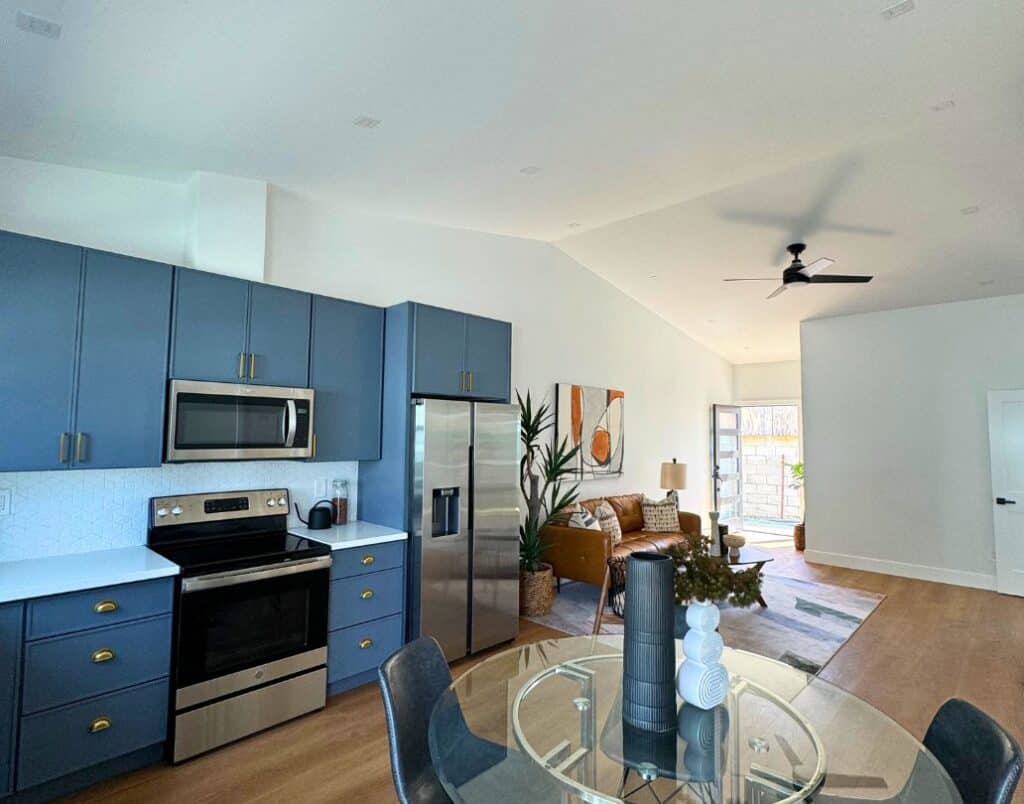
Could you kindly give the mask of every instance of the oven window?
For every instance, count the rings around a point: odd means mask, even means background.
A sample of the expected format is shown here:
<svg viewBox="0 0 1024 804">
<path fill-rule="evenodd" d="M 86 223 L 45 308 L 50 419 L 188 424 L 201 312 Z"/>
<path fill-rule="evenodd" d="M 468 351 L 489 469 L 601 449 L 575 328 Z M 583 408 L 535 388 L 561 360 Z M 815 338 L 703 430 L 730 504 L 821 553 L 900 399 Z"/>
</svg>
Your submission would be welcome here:
<svg viewBox="0 0 1024 804">
<path fill-rule="evenodd" d="M 185 686 L 325 646 L 329 570 L 310 572 L 182 594 L 179 639 L 178 685 Z"/>
<path fill-rule="evenodd" d="M 181 449 L 200 449 L 260 447 L 279 447 L 284 445 L 287 434 L 287 403 L 282 399 L 240 397 L 229 395 L 182 393 L 177 395 L 175 447 Z"/>
</svg>

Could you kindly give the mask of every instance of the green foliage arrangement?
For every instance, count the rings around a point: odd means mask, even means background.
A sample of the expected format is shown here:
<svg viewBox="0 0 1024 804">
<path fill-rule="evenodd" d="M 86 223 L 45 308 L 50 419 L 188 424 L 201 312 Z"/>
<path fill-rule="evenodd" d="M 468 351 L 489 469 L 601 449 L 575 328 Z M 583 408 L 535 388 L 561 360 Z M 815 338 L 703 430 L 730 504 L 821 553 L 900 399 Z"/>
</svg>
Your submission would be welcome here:
<svg viewBox="0 0 1024 804">
<path fill-rule="evenodd" d="M 804 471 L 805 467 L 803 462 L 799 462 L 791 465 L 790 470 L 791 477 L 790 488 L 797 490 L 803 488 L 805 477 Z"/>
<path fill-rule="evenodd" d="M 709 555 L 710 540 L 698 534 L 689 534 L 685 541 L 668 550 L 676 568 L 674 587 L 676 605 L 687 605 L 693 601 L 721 602 L 726 600 L 731 606 L 748 607 L 757 602 L 761 594 L 762 578 L 757 566 L 736 573 L 722 559 Z"/>
<path fill-rule="evenodd" d="M 578 447 L 569 448 L 567 437 L 553 447 L 547 443 L 541 444 L 542 435 L 554 425 L 554 414 L 546 400 L 535 408 L 528 390 L 525 402 L 517 390 L 517 399 L 521 414 L 520 440 L 524 448 L 520 463 L 520 488 L 527 505 L 526 520 L 520 526 L 520 570 L 535 573 L 542 568 L 545 546 L 540 537 L 541 529 L 550 522 L 557 520 L 562 510 L 577 500 L 579 485 L 575 484 L 567 489 L 562 488 L 566 477 L 571 474 Z"/>
</svg>

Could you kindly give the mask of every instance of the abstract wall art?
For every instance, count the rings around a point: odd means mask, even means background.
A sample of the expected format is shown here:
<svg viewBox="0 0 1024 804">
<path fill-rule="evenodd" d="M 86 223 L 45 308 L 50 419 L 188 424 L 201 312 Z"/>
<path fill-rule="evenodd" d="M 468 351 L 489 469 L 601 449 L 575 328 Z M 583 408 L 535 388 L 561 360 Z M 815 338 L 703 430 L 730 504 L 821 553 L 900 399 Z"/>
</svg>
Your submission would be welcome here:
<svg viewBox="0 0 1024 804">
<path fill-rule="evenodd" d="M 622 475 L 624 442 L 624 393 L 618 390 L 568 384 L 556 384 L 556 438 L 559 443 L 566 437 L 571 446 L 580 445 L 576 460 L 576 476 L 583 479 L 617 476 Z"/>
</svg>

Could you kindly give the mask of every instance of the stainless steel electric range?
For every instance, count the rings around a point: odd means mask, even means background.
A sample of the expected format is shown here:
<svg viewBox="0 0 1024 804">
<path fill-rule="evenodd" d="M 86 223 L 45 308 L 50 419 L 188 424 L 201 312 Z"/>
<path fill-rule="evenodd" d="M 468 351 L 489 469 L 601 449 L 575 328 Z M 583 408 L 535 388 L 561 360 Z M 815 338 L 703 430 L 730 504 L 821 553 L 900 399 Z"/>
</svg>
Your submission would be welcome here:
<svg viewBox="0 0 1024 804">
<path fill-rule="evenodd" d="M 176 606 L 171 714 L 173 762 L 178 762 L 324 706 L 326 694 L 327 631 L 330 547 L 286 532 L 289 495 L 285 488 L 153 498 L 150 502 L 147 546 L 182 567 Z"/>
</svg>

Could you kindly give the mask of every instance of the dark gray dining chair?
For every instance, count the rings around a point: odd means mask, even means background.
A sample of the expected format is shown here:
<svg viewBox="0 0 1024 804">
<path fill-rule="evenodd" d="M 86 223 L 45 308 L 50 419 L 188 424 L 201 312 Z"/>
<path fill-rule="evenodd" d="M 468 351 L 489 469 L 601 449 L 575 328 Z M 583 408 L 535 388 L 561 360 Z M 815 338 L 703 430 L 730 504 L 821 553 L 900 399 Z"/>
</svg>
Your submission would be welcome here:
<svg viewBox="0 0 1024 804">
<path fill-rule="evenodd" d="M 952 779 L 966 804 L 1010 804 L 1022 772 L 1022 753 L 1017 741 L 986 713 L 966 701 L 954 698 L 943 704 L 934 717 L 924 738 L 924 745 L 940 762 Z"/>
</svg>

